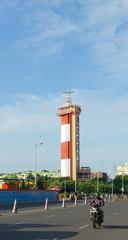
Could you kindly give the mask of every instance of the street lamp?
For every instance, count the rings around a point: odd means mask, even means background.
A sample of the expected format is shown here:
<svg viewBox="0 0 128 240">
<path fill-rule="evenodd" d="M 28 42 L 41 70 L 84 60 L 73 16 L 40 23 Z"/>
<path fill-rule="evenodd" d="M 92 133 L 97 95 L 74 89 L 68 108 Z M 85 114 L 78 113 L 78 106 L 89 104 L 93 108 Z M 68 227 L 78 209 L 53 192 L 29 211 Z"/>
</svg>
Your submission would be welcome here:
<svg viewBox="0 0 128 240">
<path fill-rule="evenodd" d="M 124 183 L 123 170 L 122 173 L 122 188 L 121 189 L 122 193 L 122 197 L 123 199 L 124 189 Z"/>
<path fill-rule="evenodd" d="M 112 180 L 112 197 L 114 194 L 114 179 L 116 171 L 116 165 L 113 165 L 113 169 Z"/>
<path fill-rule="evenodd" d="M 99 191 L 99 180 L 98 171 L 97 174 L 97 194 Z"/>
<path fill-rule="evenodd" d="M 113 175 L 112 177 L 112 198 L 114 193 L 113 180 Z"/>
<path fill-rule="evenodd" d="M 66 176 L 65 178 L 64 185 L 65 196 L 66 198 Z"/>
<path fill-rule="evenodd" d="M 111 181 L 111 192 L 112 198 L 114 193 L 113 180 L 113 175 L 111 169 L 109 172 L 110 175 L 109 178 Z"/>
<path fill-rule="evenodd" d="M 77 177 L 75 180 L 75 192 L 77 192 Z"/>
<path fill-rule="evenodd" d="M 37 160 L 38 156 L 37 158 L 38 152 L 38 147 L 44 143 L 42 142 L 38 143 L 40 144 L 35 144 L 35 191 L 37 188 Z"/>
</svg>

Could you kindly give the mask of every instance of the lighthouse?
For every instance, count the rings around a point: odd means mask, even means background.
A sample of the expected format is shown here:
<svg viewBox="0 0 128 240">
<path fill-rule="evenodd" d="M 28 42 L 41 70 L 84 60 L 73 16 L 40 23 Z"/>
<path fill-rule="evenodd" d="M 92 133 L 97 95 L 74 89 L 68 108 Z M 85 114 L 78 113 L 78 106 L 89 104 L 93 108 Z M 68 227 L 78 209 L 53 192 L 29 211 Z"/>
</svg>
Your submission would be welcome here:
<svg viewBox="0 0 128 240">
<path fill-rule="evenodd" d="M 80 125 L 79 116 L 81 111 L 81 107 L 72 103 L 71 94 L 74 91 L 67 91 L 69 92 L 64 92 L 65 96 L 65 103 L 61 106 L 58 109 L 57 114 L 60 118 L 61 128 L 61 177 L 66 177 L 73 180 L 77 180 L 77 174 L 80 168 Z"/>
</svg>

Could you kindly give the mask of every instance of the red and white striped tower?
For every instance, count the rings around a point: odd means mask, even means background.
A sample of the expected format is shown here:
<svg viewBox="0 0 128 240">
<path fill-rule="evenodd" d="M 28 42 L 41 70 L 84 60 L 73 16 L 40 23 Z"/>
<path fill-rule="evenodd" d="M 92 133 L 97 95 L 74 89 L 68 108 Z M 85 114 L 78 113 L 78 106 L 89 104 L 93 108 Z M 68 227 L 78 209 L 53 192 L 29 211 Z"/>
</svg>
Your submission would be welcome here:
<svg viewBox="0 0 128 240">
<path fill-rule="evenodd" d="M 79 115 L 81 111 L 81 110 L 80 106 L 76 105 L 73 105 L 71 99 L 70 94 L 73 92 L 71 91 L 67 92 L 65 92 L 66 96 L 66 102 L 63 106 L 59 107 L 57 115 L 60 116 L 61 124 L 61 176 L 64 177 L 68 177 L 74 180 L 78 179 L 77 178 L 77 171 L 79 170 L 80 166 L 80 152 L 79 133 Z"/>
</svg>

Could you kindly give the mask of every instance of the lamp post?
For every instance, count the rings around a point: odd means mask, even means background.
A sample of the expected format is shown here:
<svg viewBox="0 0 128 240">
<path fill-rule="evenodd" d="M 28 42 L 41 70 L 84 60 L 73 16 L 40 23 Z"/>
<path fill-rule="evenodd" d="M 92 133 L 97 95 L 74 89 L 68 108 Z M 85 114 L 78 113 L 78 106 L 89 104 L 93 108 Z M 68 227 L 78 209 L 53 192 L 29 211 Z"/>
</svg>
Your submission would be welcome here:
<svg viewBox="0 0 128 240">
<path fill-rule="evenodd" d="M 97 174 L 97 192 L 99 192 L 99 180 L 98 171 Z"/>
<path fill-rule="evenodd" d="M 66 178 L 65 176 L 64 186 L 65 198 L 66 196 Z"/>
<path fill-rule="evenodd" d="M 38 143 L 40 144 L 35 144 L 35 191 L 37 188 L 37 160 L 38 156 L 37 158 L 38 154 L 38 147 L 44 143 L 42 142 Z"/>
<path fill-rule="evenodd" d="M 113 165 L 113 169 L 112 182 L 112 197 L 114 194 L 114 180 L 116 173 L 116 165 Z"/>
<path fill-rule="evenodd" d="M 122 193 L 122 197 L 123 199 L 124 189 L 124 183 L 123 170 L 122 173 L 122 188 L 121 189 Z"/>
<path fill-rule="evenodd" d="M 75 194 L 77 191 L 77 179 L 75 179 Z"/>
<path fill-rule="evenodd" d="M 113 199 L 114 188 L 113 190 L 113 177 L 112 170 L 109 171 L 110 173 L 109 179 L 111 180 L 111 195 Z"/>
<path fill-rule="evenodd" d="M 112 177 L 112 198 L 114 193 L 113 184 L 113 175 Z"/>
</svg>

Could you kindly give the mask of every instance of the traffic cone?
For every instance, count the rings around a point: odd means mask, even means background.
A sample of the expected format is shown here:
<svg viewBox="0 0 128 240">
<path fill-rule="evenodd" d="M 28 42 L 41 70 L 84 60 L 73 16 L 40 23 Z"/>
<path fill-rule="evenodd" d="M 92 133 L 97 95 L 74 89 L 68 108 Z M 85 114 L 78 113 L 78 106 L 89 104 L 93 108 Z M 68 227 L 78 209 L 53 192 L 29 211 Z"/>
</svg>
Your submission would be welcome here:
<svg viewBox="0 0 128 240">
<path fill-rule="evenodd" d="M 111 202 L 114 202 L 114 198 L 115 197 L 111 196 Z"/>
<path fill-rule="evenodd" d="M 104 200 L 106 204 L 107 201 L 107 196 L 105 194 Z"/>
<path fill-rule="evenodd" d="M 48 198 L 46 198 L 45 205 L 44 209 L 47 210 L 48 210 Z"/>
<path fill-rule="evenodd" d="M 75 194 L 75 201 L 74 205 L 77 206 L 78 205 L 77 202 L 77 196 Z"/>
<path fill-rule="evenodd" d="M 17 200 L 15 199 L 12 211 L 13 214 L 17 213 Z"/>
<path fill-rule="evenodd" d="M 85 193 L 85 206 L 87 203 L 87 197 Z"/>
<path fill-rule="evenodd" d="M 65 208 L 66 206 L 65 202 L 65 198 L 63 197 L 62 207 Z"/>
</svg>

